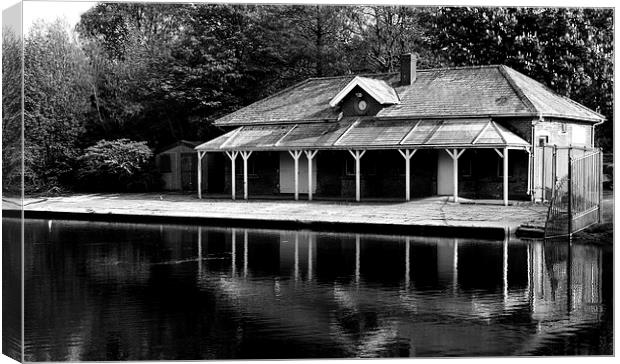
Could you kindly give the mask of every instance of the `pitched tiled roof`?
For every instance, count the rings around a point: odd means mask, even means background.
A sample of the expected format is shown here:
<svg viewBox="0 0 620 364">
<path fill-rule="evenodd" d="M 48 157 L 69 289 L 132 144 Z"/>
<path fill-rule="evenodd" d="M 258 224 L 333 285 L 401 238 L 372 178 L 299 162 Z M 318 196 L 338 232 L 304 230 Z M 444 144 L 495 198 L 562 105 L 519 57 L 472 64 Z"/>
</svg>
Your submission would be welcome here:
<svg viewBox="0 0 620 364">
<path fill-rule="evenodd" d="M 359 75 L 377 81 L 377 85 L 390 85 L 401 100 L 398 104 L 386 106 L 377 114 L 377 118 L 406 119 L 434 117 L 497 116 L 549 116 L 593 122 L 604 120 L 603 116 L 567 98 L 558 95 L 540 83 L 506 66 L 483 66 L 439 69 L 418 70 L 416 81 L 409 85 L 400 85 L 398 73 L 366 75 Z M 338 120 L 340 110 L 330 106 L 329 102 L 357 76 L 347 75 L 339 77 L 311 78 L 264 99 L 236 111 L 216 121 L 216 125 L 224 126 L 331 121 Z"/>
<path fill-rule="evenodd" d="M 522 148 L 528 147 L 529 143 L 489 118 L 461 119 L 378 120 L 370 117 L 346 117 L 339 121 L 332 123 L 307 123 L 276 125 L 256 125 L 242 126 L 220 137 L 197 146 L 195 150 L 208 151 L 247 150 L 331 149 L 372 148 L 391 148 L 395 149 L 414 148 L 507 147 Z"/>
</svg>

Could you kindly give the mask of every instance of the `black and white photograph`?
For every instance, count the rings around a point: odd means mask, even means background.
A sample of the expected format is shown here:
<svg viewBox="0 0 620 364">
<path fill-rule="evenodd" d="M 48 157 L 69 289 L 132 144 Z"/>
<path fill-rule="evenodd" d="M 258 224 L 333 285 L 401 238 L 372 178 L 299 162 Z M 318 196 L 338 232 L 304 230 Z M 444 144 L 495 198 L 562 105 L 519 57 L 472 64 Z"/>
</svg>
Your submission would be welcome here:
<svg viewBox="0 0 620 364">
<path fill-rule="evenodd" d="M 2 355 L 8 362 L 224 361 L 416 358 L 420 359 L 563 358 L 611 361 L 615 355 L 614 142 L 615 5 L 612 1 L 552 3 L 477 3 L 257 1 L 14 1 L 2 5 Z"/>
</svg>

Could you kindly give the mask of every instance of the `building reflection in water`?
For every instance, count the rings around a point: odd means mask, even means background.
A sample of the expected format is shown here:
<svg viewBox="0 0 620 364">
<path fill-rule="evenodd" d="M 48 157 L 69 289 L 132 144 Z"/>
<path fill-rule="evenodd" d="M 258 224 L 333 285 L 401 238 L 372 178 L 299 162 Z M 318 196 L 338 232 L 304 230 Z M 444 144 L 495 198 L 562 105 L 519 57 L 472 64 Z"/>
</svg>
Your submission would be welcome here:
<svg viewBox="0 0 620 364">
<path fill-rule="evenodd" d="M 197 359 L 235 357 L 402 356 L 505 355 L 535 353 L 537 349 L 584 326 L 599 322 L 604 309 L 602 298 L 602 251 L 597 247 L 560 242 L 490 241 L 466 239 L 265 230 L 237 228 L 133 226 L 124 230 L 115 225 L 106 230 L 91 222 L 77 228 L 71 223 L 55 222 L 52 230 L 46 220 L 43 230 L 30 229 L 27 276 L 40 299 L 28 299 L 27 334 L 31 333 L 30 360 L 52 360 L 155 359 Z M 287 341 L 290 350 L 272 351 L 269 344 Z M 80 322 L 72 324 L 62 313 L 77 311 Z M 92 354 L 99 350 L 108 354 L 102 358 Z M 44 333 L 58 332 L 53 341 Z M 107 306 L 102 306 L 101 293 L 107 297 Z M 110 308 L 123 310 L 111 316 Z M 180 339 L 179 348 L 170 346 Z M 211 335 L 209 341 L 199 335 Z M 88 243 L 73 244 L 77 239 Z"/>
<path fill-rule="evenodd" d="M 232 276 L 221 280 L 221 289 L 231 294 L 239 305 L 238 309 L 271 320 L 281 321 L 283 311 L 291 322 L 281 324 L 299 331 L 302 327 L 295 316 L 313 311 L 311 330 L 330 333 L 358 353 L 365 352 L 371 355 L 399 341 L 398 352 L 421 353 L 414 343 L 444 341 L 451 328 L 460 335 L 466 334 L 471 339 L 459 341 L 501 344 L 502 336 L 493 337 L 487 325 L 515 317 L 520 319 L 524 311 L 530 312 L 530 319 L 513 334 L 523 336 L 527 345 L 513 346 L 514 353 L 524 353 L 546 340 L 546 336 L 552 336 L 577 325 L 599 320 L 601 313 L 601 250 L 595 247 L 557 243 L 509 241 L 507 236 L 502 242 L 439 238 L 393 237 L 317 233 L 309 231 L 288 231 L 275 234 L 266 231 L 250 234 L 244 228 L 243 277 L 251 280 L 240 280 L 235 278 L 235 229 L 231 229 L 232 255 Z M 247 250 L 253 239 L 263 241 L 271 239 L 277 246 L 278 271 L 271 272 L 278 280 L 266 280 L 253 273 L 254 260 L 263 261 L 266 257 L 265 250 Z M 405 312 L 438 312 L 457 322 L 451 325 L 448 320 L 439 328 L 383 316 L 380 311 L 396 304 L 395 310 Z M 298 283 L 302 279 L 306 284 L 305 289 L 316 289 L 313 283 L 316 268 L 316 285 L 333 284 L 332 296 L 318 294 L 310 301 L 306 295 L 297 295 Z M 471 320 L 473 328 L 468 330 L 461 327 L 463 319 Z M 397 298 L 389 287 L 403 285 Z M 369 323 L 364 311 L 377 313 Z M 277 289 L 278 299 L 266 292 Z M 330 314 L 347 317 L 344 322 Z M 435 265 L 427 258 L 436 256 Z M 403 348 L 403 342 L 408 342 L 409 348 Z M 300 273 L 300 265 L 308 269 Z M 352 324 L 350 319 L 363 321 Z M 481 322 L 486 329 L 480 331 Z"/>
</svg>

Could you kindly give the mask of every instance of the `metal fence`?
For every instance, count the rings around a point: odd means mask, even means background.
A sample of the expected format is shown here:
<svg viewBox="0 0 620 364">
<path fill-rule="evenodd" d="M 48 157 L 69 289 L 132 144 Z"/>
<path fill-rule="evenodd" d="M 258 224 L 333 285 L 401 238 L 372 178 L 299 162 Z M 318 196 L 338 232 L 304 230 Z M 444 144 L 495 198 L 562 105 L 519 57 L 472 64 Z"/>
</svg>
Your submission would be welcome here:
<svg viewBox="0 0 620 364">
<path fill-rule="evenodd" d="M 532 193 L 536 201 L 546 202 L 551 200 L 553 196 L 555 185 L 560 179 L 568 174 L 569 156 L 575 157 L 579 157 L 592 152 L 594 149 L 575 147 L 560 147 L 552 145 L 546 145 L 544 146 L 538 146 L 534 148 L 533 159 L 533 178 Z"/>
<path fill-rule="evenodd" d="M 557 152 L 560 148 L 554 148 L 555 155 L 552 160 L 551 172 L 547 173 L 541 173 L 541 195 L 550 194 L 550 203 L 545 228 L 545 238 L 568 236 L 602 220 L 602 154 L 600 150 L 590 149 L 577 149 L 567 148 L 565 163 L 560 163 L 561 158 Z M 544 182 L 552 182 L 551 188 L 546 189 Z M 551 176 L 550 181 L 545 178 L 547 174 Z M 556 176 L 562 176 L 559 180 Z"/>
</svg>

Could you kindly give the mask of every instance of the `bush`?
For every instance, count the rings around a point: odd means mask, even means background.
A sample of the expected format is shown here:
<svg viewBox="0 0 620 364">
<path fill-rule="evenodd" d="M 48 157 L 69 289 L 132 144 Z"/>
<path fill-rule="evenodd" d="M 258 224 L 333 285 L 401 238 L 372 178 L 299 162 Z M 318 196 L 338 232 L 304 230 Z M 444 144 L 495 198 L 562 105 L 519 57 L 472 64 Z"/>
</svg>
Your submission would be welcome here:
<svg viewBox="0 0 620 364">
<path fill-rule="evenodd" d="M 101 140 L 94 145 L 86 149 L 84 154 L 79 159 L 80 165 L 77 175 L 79 188 L 84 190 L 97 191 L 147 191 L 159 188 L 159 177 L 154 164 L 153 152 L 145 142 L 138 142 L 127 139 L 109 140 Z"/>
</svg>

